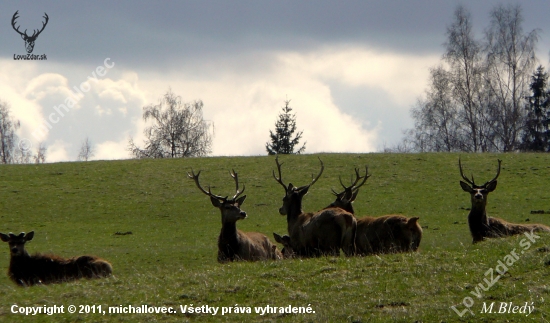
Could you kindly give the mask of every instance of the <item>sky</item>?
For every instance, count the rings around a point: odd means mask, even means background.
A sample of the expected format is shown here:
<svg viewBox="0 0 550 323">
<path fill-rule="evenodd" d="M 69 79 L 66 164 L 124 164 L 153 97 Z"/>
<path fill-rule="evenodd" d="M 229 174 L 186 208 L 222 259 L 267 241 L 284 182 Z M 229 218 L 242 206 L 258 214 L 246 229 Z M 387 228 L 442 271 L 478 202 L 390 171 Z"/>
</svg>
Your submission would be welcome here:
<svg viewBox="0 0 550 323">
<path fill-rule="evenodd" d="M 203 100 L 204 117 L 214 128 L 212 156 L 266 155 L 265 145 L 286 100 L 290 101 L 307 153 L 330 152 L 376 152 L 400 143 L 405 129 L 413 127 L 410 110 L 426 90 L 430 68 L 440 64 L 444 48 L 446 28 L 451 24 L 454 10 L 460 3 L 471 11 L 476 35 L 480 38 L 488 25 L 490 9 L 499 4 L 518 4 L 510 1 L 451 1 L 429 0 L 405 1 L 285 1 L 205 1 L 3 1 L 0 7 L 0 100 L 9 104 L 13 118 L 20 120 L 19 145 L 35 150 L 41 142 L 47 147 L 47 162 L 75 161 L 85 138 L 92 142 L 97 160 L 131 158 L 127 149 L 129 138 L 143 146 L 145 124 L 142 118 L 143 107 L 157 103 L 170 88 L 184 102 Z M 541 29 L 537 52 L 540 64 L 548 68 L 550 48 L 550 4 L 545 1 L 521 1 L 524 16 L 523 31 Z M 42 28 L 44 12 L 50 20 L 36 40 L 33 55 L 46 55 L 47 60 L 15 60 L 16 56 L 26 54 L 25 43 L 10 24 L 16 10 L 19 17 L 16 22 L 22 31 Z"/>
</svg>

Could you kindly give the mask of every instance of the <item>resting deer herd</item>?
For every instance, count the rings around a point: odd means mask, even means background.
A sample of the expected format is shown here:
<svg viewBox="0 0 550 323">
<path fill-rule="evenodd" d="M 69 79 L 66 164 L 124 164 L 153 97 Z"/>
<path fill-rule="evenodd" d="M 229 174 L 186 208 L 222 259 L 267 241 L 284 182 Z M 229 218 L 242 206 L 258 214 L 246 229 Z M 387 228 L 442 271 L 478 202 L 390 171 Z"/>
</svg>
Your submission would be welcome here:
<svg viewBox="0 0 550 323">
<path fill-rule="evenodd" d="M 193 170 L 187 176 L 194 181 L 200 192 L 208 196 L 213 206 L 220 210 L 222 226 L 218 239 L 218 255 L 217 259 L 220 263 L 239 260 L 253 261 L 266 260 L 275 260 L 298 257 L 339 256 L 341 251 L 347 256 L 407 252 L 413 252 L 418 250 L 422 237 L 422 229 L 419 223 L 419 217 L 408 217 L 401 215 L 387 215 L 378 217 L 364 216 L 357 219 L 352 204 L 356 199 L 360 189 L 370 176 L 367 166 L 363 177 L 359 169 L 355 169 L 355 178 L 349 187 L 340 180 L 343 192 L 332 191 L 336 199 L 326 207 L 316 212 L 304 212 L 302 208 L 302 200 L 313 184 L 317 182 L 323 173 L 324 165 L 320 158 L 320 171 L 307 185 L 295 186 L 291 183 L 285 184 L 282 175 L 282 164 L 275 158 L 277 173 L 273 169 L 273 179 L 284 188 L 282 204 L 278 211 L 280 215 L 286 216 L 287 234 L 281 235 L 273 233 L 274 240 L 284 246 L 281 250 L 264 234 L 257 232 L 244 232 L 237 229 L 237 221 L 247 218 L 247 213 L 240 208 L 246 199 L 244 184 L 241 191 L 237 173 L 233 170 L 229 173 L 235 183 L 235 193 L 232 197 L 212 194 L 210 186 L 205 190 L 199 181 L 200 171 L 195 174 Z M 23 233 L 17 235 L 0 233 L 0 239 L 10 245 L 10 263 L 7 276 L 18 285 L 25 286 L 63 282 L 83 278 L 104 278 L 112 275 L 112 267 L 110 263 L 96 256 L 83 256 L 71 258 L 63 258 L 57 255 L 37 253 L 31 256 L 25 249 L 25 243 L 33 239 L 35 232 Z M 471 208 L 468 217 L 468 223 L 474 244 L 488 238 L 495 238 L 520 234 L 524 232 L 539 231 L 550 232 L 550 227 L 540 224 L 513 224 L 499 218 L 488 217 L 486 210 L 488 194 L 496 189 L 502 161 L 498 159 L 498 168 L 496 177 L 482 185 L 475 184 L 474 178 L 469 179 L 465 176 L 459 159 L 459 169 L 462 180 L 459 186 L 471 195 Z"/>
</svg>

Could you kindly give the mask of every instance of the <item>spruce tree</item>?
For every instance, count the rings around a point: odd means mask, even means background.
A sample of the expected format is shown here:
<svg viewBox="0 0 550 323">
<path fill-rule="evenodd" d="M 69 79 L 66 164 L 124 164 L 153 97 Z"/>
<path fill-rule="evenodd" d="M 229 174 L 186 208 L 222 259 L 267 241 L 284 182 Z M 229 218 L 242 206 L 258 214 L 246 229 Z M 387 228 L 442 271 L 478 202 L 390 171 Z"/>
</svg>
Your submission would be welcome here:
<svg viewBox="0 0 550 323">
<path fill-rule="evenodd" d="M 550 92 L 547 87 L 548 79 L 548 75 L 540 65 L 532 76 L 531 81 L 530 88 L 532 95 L 525 98 L 527 101 L 526 107 L 527 111 L 527 115 L 524 134 L 522 140 L 522 150 L 527 151 L 537 151 L 550 152 Z"/>
<path fill-rule="evenodd" d="M 270 137 L 271 143 L 266 143 L 266 149 L 269 155 L 282 154 L 299 154 L 305 152 L 305 143 L 296 151 L 294 151 L 294 147 L 298 145 L 303 133 L 303 131 L 297 133 L 293 140 L 292 137 L 296 129 L 296 119 L 295 115 L 290 113 L 293 109 L 289 106 L 290 100 L 284 102 L 286 106 L 282 108 L 283 113 L 280 114 L 278 120 L 275 125 L 275 132 L 270 130 Z"/>
</svg>

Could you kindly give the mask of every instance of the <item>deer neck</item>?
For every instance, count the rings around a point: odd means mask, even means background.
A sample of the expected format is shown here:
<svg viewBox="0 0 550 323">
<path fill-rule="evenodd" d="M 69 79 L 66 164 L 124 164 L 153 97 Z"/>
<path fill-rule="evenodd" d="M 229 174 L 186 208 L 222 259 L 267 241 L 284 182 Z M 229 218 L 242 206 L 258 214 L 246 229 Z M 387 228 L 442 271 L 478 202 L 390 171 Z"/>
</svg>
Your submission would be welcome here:
<svg viewBox="0 0 550 323">
<path fill-rule="evenodd" d="M 16 255 L 11 255 L 10 253 L 10 257 L 13 261 L 13 259 L 20 259 L 29 258 L 31 257 L 29 253 L 28 253 L 26 249 L 23 249 L 20 254 Z"/>
<path fill-rule="evenodd" d="M 302 199 L 300 198 L 295 198 L 290 204 L 289 208 L 287 212 L 287 221 L 289 229 L 298 221 L 299 216 L 303 213 L 302 208 Z"/>
<path fill-rule="evenodd" d="M 223 255 L 222 259 L 234 260 L 239 251 L 239 245 L 238 234 L 236 226 L 236 222 L 224 222 L 218 240 L 218 248 L 219 252 Z"/>
<path fill-rule="evenodd" d="M 348 204 L 344 204 L 341 208 L 347 212 L 353 214 L 355 214 L 354 211 L 353 207 L 351 203 L 346 203 Z"/>
<path fill-rule="evenodd" d="M 486 201 L 480 202 L 481 203 L 476 203 L 472 201 L 472 207 L 470 212 L 468 216 L 468 221 L 471 233 L 474 234 L 479 234 L 484 235 L 489 227 L 489 223 L 486 211 Z"/>
<path fill-rule="evenodd" d="M 236 222 L 226 222 L 222 224 L 222 228 L 220 234 L 220 239 L 224 241 L 228 241 L 229 242 L 234 240 L 235 242 L 237 239 L 237 233 Z"/>
</svg>

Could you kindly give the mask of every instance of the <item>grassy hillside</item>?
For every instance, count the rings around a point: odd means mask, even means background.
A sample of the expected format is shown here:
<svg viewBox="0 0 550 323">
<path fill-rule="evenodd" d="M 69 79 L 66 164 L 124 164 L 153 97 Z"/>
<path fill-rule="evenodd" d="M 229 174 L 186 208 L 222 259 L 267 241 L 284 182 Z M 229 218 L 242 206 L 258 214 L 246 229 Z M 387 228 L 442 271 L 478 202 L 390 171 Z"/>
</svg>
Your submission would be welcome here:
<svg viewBox="0 0 550 323">
<path fill-rule="evenodd" d="M 220 214 L 185 175 L 190 169 L 201 170 L 201 183 L 220 195 L 234 194 L 234 184 L 228 170 L 235 169 L 248 197 L 242 207 L 249 217 L 237 223 L 242 231 L 259 231 L 271 237 L 272 232 L 286 233 L 286 218 L 277 214 L 284 192 L 270 175 L 275 166 L 273 157 L 225 157 L 171 160 L 140 160 L 34 165 L 0 165 L 0 232 L 35 231 L 35 239 L 26 245 L 29 252 L 52 252 L 66 257 L 87 254 L 98 255 L 112 262 L 115 276 L 108 279 L 26 288 L 18 288 L 4 274 L 0 274 L 0 322 L 75 322 L 156 322 L 218 321 L 303 322 L 501 322 L 548 321 L 550 292 L 550 236 L 542 235 L 526 249 L 520 245 L 525 236 L 494 240 L 472 245 L 467 223 L 470 196 L 459 187 L 458 154 L 322 154 L 283 157 L 283 181 L 305 186 L 319 170 L 319 156 L 325 164 L 324 174 L 304 199 L 305 211 L 319 210 L 334 200 L 329 188 L 339 189 L 338 175 L 347 182 L 356 167 L 368 166 L 371 177 L 361 189 L 355 205 L 356 214 L 376 216 L 395 213 L 419 217 L 425 233 L 418 253 L 349 258 L 327 258 L 273 262 L 218 264 L 216 260 L 216 241 L 221 227 Z M 488 214 L 519 223 L 550 223 L 550 214 L 529 214 L 532 209 L 550 211 L 550 154 L 461 154 L 466 174 L 474 173 L 477 182 L 484 183 L 495 175 L 498 157 L 503 160 L 497 190 L 489 195 Z M 26 316 L 10 313 L 14 304 L 21 306 L 65 305 L 98 305 L 108 312 L 107 306 L 173 306 L 179 314 L 67 314 Z M 485 292 L 477 285 L 492 278 L 484 275 L 515 249 L 520 258 Z M 254 314 L 255 308 L 268 305 L 282 307 L 311 307 L 315 314 Z M 536 310 L 530 314 L 497 313 L 501 302 L 512 302 L 516 305 L 533 304 Z M 220 307 L 217 315 L 180 313 L 180 305 Z M 233 309 L 237 307 L 250 307 L 251 314 L 221 314 L 221 306 Z M 7 271 L 9 260 L 7 243 L 0 255 L 0 270 Z M 474 314 L 457 315 L 450 307 L 464 312 L 464 297 Z M 493 314 L 480 314 L 484 301 L 488 307 L 494 301 Z M 471 294 L 482 292 L 479 299 Z"/>
</svg>

